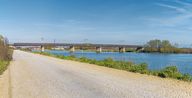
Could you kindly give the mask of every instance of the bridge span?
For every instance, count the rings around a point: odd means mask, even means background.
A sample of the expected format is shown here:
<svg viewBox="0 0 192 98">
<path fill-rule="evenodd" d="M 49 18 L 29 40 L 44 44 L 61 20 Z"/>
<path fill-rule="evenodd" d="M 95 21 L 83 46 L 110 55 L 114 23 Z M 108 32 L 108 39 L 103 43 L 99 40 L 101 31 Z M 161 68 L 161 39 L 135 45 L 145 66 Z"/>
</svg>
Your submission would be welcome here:
<svg viewBox="0 0 192 98">
<path fill-rule="evenodd" d="M 86 47 L 90 47 L 95 48 L 97 52 L 102 52 L 102 49 L 105 48 L 111 49 L 118 48 L 119 50 L 119 52 L 126 52 L 126 49 L 132 49 L 139 50 L 143 49 L 143 46 L 141 45 L 129 45 L 113 44 L 98 44 L 82 43 L 14 43 L 13 46 L 17 48 L 22 47 L 40 47 L 43 52 L 45 50 L 43 49 L 47 46 L 58 47 L 69 47 L 69 50 L 72 52 L 74 52 L 77 47 L 81 49 L 81 48 Z"/>
</svg>

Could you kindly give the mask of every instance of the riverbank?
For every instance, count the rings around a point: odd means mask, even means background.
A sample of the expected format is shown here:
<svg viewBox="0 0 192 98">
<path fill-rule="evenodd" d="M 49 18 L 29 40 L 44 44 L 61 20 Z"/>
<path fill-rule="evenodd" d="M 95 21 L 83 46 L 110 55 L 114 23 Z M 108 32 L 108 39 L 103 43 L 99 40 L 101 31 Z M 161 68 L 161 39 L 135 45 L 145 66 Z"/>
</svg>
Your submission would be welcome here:
<svg viewBox="0 0 192 98">
<path fill-rule="evenodd" d="M 131 98 L 192 98 L 192 86 L 191 82 L 180 81 L 172 79 L 164 78 L 160 78 L 153 76 L 129 72 L 101 66 L 98 66 L 94 64 L 90 64 L 84 63 L 68 60 L 64 60 L 48 56 L 26 52 L 20 51 L 15 51 L 13 57 L 14 60 L 10 67 L 12 83 L 12 96 L 16 98 L 65 98 L 63 97 L 72 98 Z"/>
<path fill-rule="evenodd" d="M 137 64 L 131 63 L 133 62 L 120 61 L 116 61 L 110 58 L 107 58 L 103 60 L 99 60 L 91 59 L 84 57 L 76 58 L 78 57 L 72 56 L 65 56 L 52 54 L 44 52 L 33 52 L 36 53 L 40 54 L 54 57 L 62 59 L 77 61 L 86 63 L 95 64 L 101 66 L 103 66 L 117 69 L 129 71 L 131 72 L 145 74 L 157 76 L 163 78 L 170 78 L 186 81 L 192 81 L 192 76 L 188 74 L 184 74 L 180 73 L 176 66 L 170 66 L 163 68 L 165 69 L 157 70 L 149 70 L 148 65 L 145 63 Z"/>
</svg>

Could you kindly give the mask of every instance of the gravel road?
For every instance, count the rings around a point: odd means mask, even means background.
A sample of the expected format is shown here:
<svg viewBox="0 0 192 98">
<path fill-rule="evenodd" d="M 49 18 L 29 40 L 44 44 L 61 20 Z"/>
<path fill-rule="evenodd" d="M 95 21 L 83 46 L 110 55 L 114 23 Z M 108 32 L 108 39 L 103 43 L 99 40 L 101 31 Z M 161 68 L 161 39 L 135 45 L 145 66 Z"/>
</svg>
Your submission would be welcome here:
<svg viewBox="0 0 192 98">
<path fill-rule="evenodd" d="M 11 87 L 9 95 L 13 98 L 192 98 L 192 85 L 191 83 L 170 79 L 164 79 L 152 76 L 144 75 L 108 68 L 90 64 L 81 63 L 73 61 L 63 60 L 55 58 L 25 52 L 17 50 L 14 50 L 13 61 L 10 66 L 10 83 Z"/>
</svg>

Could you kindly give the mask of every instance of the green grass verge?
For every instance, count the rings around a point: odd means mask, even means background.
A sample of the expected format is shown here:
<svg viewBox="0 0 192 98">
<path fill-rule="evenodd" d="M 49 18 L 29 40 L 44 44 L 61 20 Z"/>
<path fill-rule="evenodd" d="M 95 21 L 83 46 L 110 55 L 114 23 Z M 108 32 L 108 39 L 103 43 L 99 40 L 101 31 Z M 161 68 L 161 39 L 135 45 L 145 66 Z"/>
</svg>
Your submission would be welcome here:
<svg viewBox="0 0 192 98">
<path fill-rule="evenodd" d="M 6 70 L 9 64 L 9 61 L 0 61 L 0 75 Z"/>
<path fill-rule="evenodd" d="M 170 66 L 163 68 L 165 69 L 159 70 L 149 70 L 148 65 L 145 63 L 137 64 L 131 63 L 133 62 L 120 61 L 116 61 L 110 58 L 105 59 L 103 60 L 99 60 L 91 59 L 84 57 L 78 58 L 74 56 L 68 56 L 56 55 L 48 53 L 42 52 L 34 52 L 32 53 L 37 53 L 43 55 L 50 56 L 62 59 L 69 60 L 77 61 L 91 64 L 95 64 L 96 65 L 108 67 L 117 69 L 124 70 L 131 72 L 145 74 L 157 76 L 163 78 L 170 78 L 186 81 L 192 81 L 192 76 L 188 74 L 184 74 L 180 73 L 176 66 Z"/>
<path fill-rule="evenodd" d="M 9 64 L 12 59 L 13 50 L 11 49 L 10 48 L 6 56 L 6 59 L 1 59 L 0 62 L 0 75 L 3 74 L 3 73 L 7 68 Z"/>
</svg>

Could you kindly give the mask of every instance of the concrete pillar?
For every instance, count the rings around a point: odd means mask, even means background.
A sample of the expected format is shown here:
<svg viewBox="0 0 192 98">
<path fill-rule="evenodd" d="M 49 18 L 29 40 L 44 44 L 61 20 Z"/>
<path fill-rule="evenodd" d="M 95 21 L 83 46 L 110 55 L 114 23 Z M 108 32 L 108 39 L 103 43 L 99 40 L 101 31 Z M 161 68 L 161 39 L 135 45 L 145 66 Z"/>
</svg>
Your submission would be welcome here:
<svg viewBox="0 0 192 98">
<path fill-rule="evenodd" d="M 102 47 L 96 47 L 96 51 L 97 53 L 101 53 L 102 51 Z"/>
<path fill-rule="evenodd" d="M 45 50 L 44 46 L 41 46 L 41 52 L 44 52 Z"/>
<path fill-rule="evenodd" d="M 65 47 L 63 45 L 62 50 L 65 50 Z"/>
<path fill-rule="evenodd" d="M 119 52 L 123 53 L 127 51 L 126 50 L 125 47 L 119 47 Z"/>
<path fill-rule="evenodd" d="M 70 52 L 75 52 L 75 47 L 74 46 L 70 46 L 70 50 L 69 48 Z"/>
<path fill-rule="evenodd" d="M 142 47 L 138 47 L 137 46 L 136 51 L 143 51 L 145 49 Z"/>
</svg>

